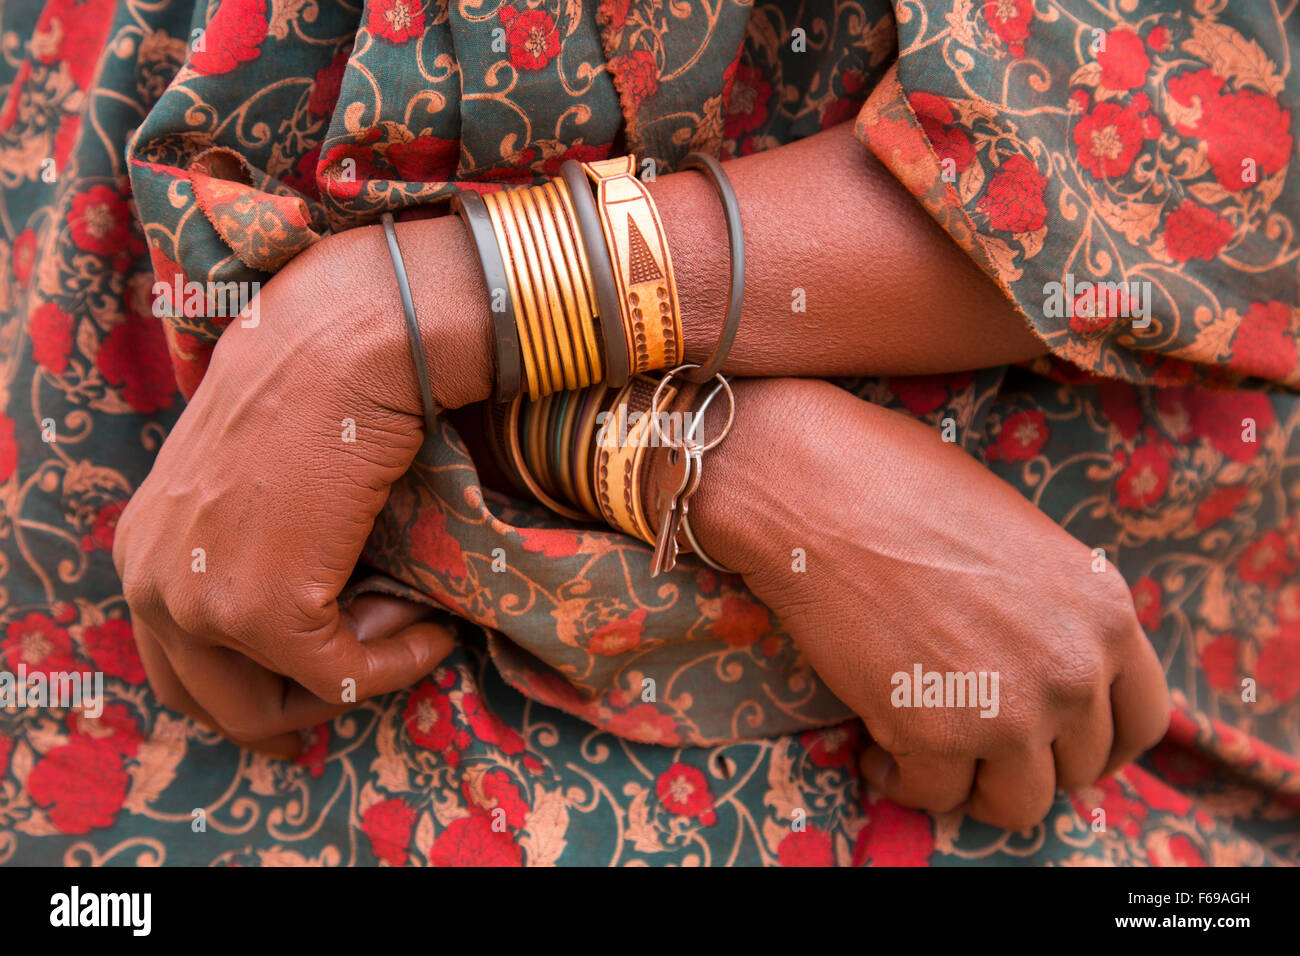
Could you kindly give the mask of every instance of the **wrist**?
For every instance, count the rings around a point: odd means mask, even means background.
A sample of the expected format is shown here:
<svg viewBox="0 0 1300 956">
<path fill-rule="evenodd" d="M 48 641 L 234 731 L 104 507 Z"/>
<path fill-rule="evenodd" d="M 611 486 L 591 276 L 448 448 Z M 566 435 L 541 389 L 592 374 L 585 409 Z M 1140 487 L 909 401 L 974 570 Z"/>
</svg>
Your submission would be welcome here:
<svg viewBox="0 0 1300 956">
<path fill-rule="evenodd" d="M 486 289 L 476 255 L 459 219 L 445 217 L 395 224 L 398 243 L 410 288 L 435 402 L 441 408 L 455 408 L 488 398 L 493 383 L 492 334 Z M 350 343 L 348 360 L 374 370 L 372 397 L 383 406 L 419 417 L 423 412 L 412 349 L 395 268 L 381 225 L 355 228 L 331 237 L 315 247 L 327 261 L 323 270 L 313 270 L 312 275 L 332 278 L 317 295 L 334 318 L 330 325 L 338 336 Z"/>
</svg>

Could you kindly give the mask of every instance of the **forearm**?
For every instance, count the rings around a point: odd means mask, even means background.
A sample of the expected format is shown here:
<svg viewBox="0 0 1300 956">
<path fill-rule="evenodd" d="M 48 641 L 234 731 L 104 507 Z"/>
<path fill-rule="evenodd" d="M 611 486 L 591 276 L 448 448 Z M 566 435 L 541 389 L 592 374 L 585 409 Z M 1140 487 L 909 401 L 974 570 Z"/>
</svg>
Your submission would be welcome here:
<svg viewBox="0 0 1300 956">
<path fill-rule="evenodd" d="M 1014 307 L 877 161 L 857 143 L 847 125 L 787 146 L 726 164 L 743 212 L 747 264 L 744 309 L 738 335 L 724 371 L 751 376 L 905 375 L 964 370 L 1026 359 L 1045 351 Z M 438 402 L 453 407 L 488 398 L 492 388 L 493 348 L 489 295 L 471 238 L 456 216 L 397 224 Z M 730 272 L 726 232 L 719 199 L 703 175 L 687 172 L 658 178 L 650 187 L 667 231 L 676 273 L 687 358 L 698 362 L 713 351 L 725 313 Z M 371 226 L 341 234 L 321 244 L 346 279 L 344 284 L 370 322 L 402 328 L 400 302 L 381 229 Z M 806 311 L 794 311 L 796 290 L 801 290 Z M 409 406 L 415 382 L 404 378 Z"/>
</svg>

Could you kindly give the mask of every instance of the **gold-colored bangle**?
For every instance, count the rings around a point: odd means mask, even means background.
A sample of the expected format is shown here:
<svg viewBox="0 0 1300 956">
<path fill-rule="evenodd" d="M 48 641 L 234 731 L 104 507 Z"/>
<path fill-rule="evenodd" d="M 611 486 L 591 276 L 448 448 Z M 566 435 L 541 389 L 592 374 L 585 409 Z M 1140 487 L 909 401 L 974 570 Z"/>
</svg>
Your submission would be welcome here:
<svg viewBox="0 0 1300 956">
<path fill-rule="evenodd" d="M 559 254 L 556 269 L 559 273 L 562 264 L 570 278 L 574 292 L 574 310 L 571 314 L 575 343 L 580 342 L 588 369 L 587 385 L 603 380 L 603 360 L 595 329 L 595 298 L 584 248 L 576 231 L 576 224 L 567 208 L 567 187 L 561 179 L 543 185 L 540 203 L 548 204 L 559 246 Z"/>
<path fill-rule="evenodd" d="M 558 285 L 533 198 L 533 188 L 508 190 L 508 198 L 520 230 L 529 267 L 545 294 L 539 300 L 547 343 L 550 347 L 548 357 L 553 357 L 560 370 L 558 379 L 552 366 L 553 391 L 578 388 L 578 373 L 569 337 Z"/>
<path fill-rule="evenodd" d="M 563 363 L 567 353 L 568 363 L 574 370 L 573 385 L 566 380 L 566 387 L 571 390 L 587 386 L 591 381 L 585 350 L 581 346 L 581 332 L 577 309 L 577 301 L 559 240 L 553 213 L 544 195 L 543 187 L 534 187 L 520 192 L 539 247 L 545 277 L 557 286 L 558 297 L 551 311 Z"/>
<path fill-rule="evenodd" d="M 596 204 L 618 284 L 624 329 L 636 373 L 676 366 L 682 350 L 679 304 L 668 241 L 650 194 L 635 175 L 635 157 L 625 156 L 583 164 L 584 170 L 597 187 Z"/>
<path fill-rule="evenodd" d="M 502 195 L 503 212 L 508 216 L 507 222 L 517 230 L 523 253 L 521 260 L 532 281 L 537 322 L 541 331 L 542 358 L 549 372 L 550 385 L 540 390 L 543 395 L 572 385 L 573 369 L 564 370 L 562 362 L 562 352 L 557 341 L 555 323 L 552 317 L 551 298 L 553 291 L 548 289 L 543 277 L 541 260 L 533 240 L 532 231 L 523 210 L 522 201 L 518 190 L 505 190 Z M 558 309 L 558 296 L 554 302 Z"/>
<path fill-rule="evenodd" d="M 513 217 L 508 214 L 508 208 L 503 208 L 501 193 L 495 192 L 484 196 L 497 238 L 505 256 L 508 277 L 514 280 L 513 296 L 516 307 L 517 324 L 529 399 L 534 400 L 551 390 L 550 379 L 544 359 L 545 348 L 535 303 L 533 286 L 524 262 L 523 249 Z"/>
</svg>

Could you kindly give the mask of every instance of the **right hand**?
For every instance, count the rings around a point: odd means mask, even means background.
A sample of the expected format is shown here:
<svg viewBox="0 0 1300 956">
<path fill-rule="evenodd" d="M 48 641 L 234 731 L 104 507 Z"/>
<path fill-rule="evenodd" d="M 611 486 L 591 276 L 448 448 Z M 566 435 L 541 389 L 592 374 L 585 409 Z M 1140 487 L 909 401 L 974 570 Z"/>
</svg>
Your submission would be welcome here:
<svg viewBox="0 0 1300 956">
<path fill-rule="evenodd" d="M 1058 789 L 1083 788 L 1158 742 L 1168 725 L 1169 699 L 1161 667 L 1137 620 L 1129 590 L 1113 565 L 1093 573 L 1094 554 L 982 465 L 925 426 L 823 382 L 785 379 L 736 383 L 736 425 L 724 443 L 707 457 L 705 478 L 691 511 L 695 531 L 714 558 L 742 573 L 753 594 L 774 612 L 830 689 L 863 719 L 874 743 L 863 757 L 863 774 L 884 796 L 901 804 L 942 813 L 963 807 L 975 819 L 1017 831 L 1044 819 Z M 980 707 L 895 707 L 890 703 L 899 671 L 912 678 L 916 664 L 925 672 L 998 673 L 997 716 L 981 717 Z M 805 549 L 806 571 L 791 570 L 793 549 Z"/>
</svg>

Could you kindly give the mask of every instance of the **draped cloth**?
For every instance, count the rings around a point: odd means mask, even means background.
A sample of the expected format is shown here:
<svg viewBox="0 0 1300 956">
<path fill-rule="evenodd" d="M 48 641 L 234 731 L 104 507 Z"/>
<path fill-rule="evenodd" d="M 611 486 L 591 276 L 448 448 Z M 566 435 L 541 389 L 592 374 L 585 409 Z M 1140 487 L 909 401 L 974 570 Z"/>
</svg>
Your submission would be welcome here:
<svg viewBox="0 0 1300 956">
<path fill-rule="evenodd" d="M 1113 17 L 1080 0 L 924 4 L 617 0 L 507 5 L 373 0 L 360 8 L 317 0 L 225 0 L 218 4 L 51 0 L 42 7 L 1 11 L 0 239 L 9 255 L 0 290 L 0 667 L 104 672 L 110 701 L 101 717 L 60 709 L 0 710 L 0 862 L 668 864 L 1293 863 L 1300 777 L 1300 528 L 1297 518 L 1297 206 L 1290 24 L 1259 10 L 1144 2 Z M 866 730 L 819 681 L 775 619 L 736 579 L 684 559 L 671 575 L 649 580 L 650 548 L 605 528 L 577 525 L 483 487 L 459 434 L 446 422 L 393 492 L 362 557 L 372 587 L 441 607 L 462 633 L 457 651 L 428 679 L 318 727 L 296 765 L 247 753 L 158 704 L 149 693 L 110 556 L 115 520 L 198 382 L 228 321 L 157 308 L 154 282 L 261 282 L 324 235 L 378 220 L 443 214 L 456 191 L 541 182 L 564 162 L 632 151 L 658 175 L 696 148 L 729 157 L 770 149 L 844 121 L 1017 306 L 1052 354 L 1029 364 L 945 375 L 840 382 L 857 395 L 940 427 L 1123 573 L 1168 676 L 1176 711 L 1165 741 L 1115 778 L 1058 799 L 1045 823 L 1021 834 L 897 807 L 866 788 L 855 768 Z M 1090 296 L 1084 283 L 1109 283 L 1113 297 Z M 193 809 L 205 809 L 206 832 L 190 831 Z"/>
</svg>

